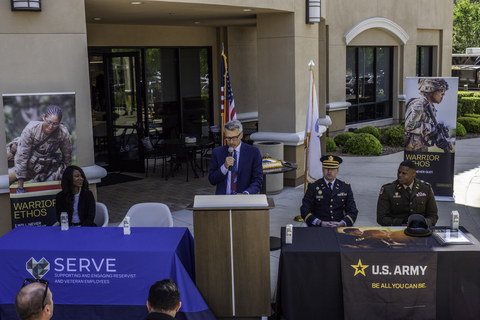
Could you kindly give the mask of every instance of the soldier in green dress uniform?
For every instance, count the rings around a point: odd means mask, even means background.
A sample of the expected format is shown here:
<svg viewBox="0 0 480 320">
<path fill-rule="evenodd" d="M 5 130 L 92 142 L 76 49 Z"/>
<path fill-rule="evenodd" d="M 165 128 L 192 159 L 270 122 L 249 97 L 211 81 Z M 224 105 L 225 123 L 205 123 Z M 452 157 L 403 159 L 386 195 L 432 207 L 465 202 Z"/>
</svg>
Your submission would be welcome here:
<svg viewBox="0 0 480 320">
<path fill-rule="evenodd" d="M 377 203 L 377 223 L 383 226 L 399 226 L 406 225 L 409 216 L 413 214 L 419 214 L 425 217 L 429 226 L 434 226 L 438 219 L 438 211 L 433 191 L 429 183 L 415 178 L 416 174 L 416 167 L 413 161 L 409 160 L 405 160 L 400 164 L 397 174 L 397 180 L 382 186 Z"/>
</svg>

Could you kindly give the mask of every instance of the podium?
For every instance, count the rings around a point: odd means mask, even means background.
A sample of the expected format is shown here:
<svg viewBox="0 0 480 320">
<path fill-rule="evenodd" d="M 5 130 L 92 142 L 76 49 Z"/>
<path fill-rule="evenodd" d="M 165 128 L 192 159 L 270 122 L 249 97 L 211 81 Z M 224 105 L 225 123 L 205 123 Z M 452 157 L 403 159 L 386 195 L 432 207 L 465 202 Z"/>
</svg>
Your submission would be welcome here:
<svg viewBox="0 0 480 320">
<path fill-rule="evenodd" d="M 192 203 L 186 208 L 193 211 L 196 282 L 196 286 L 207 304 L 216 317 L 249 317 L 270 316 L 271 310 L 271 302 L 269 234 L 269 210 L 274 208 L 273 199 L 269 199 L 265 206 L 228 207 L 214 202 L 218 206 L 194 208 Z M 250 195 L 236 195 L 235 197 L 246 204 Z M 213 197 L 232 197 L 230 196 L 209 196 Z"/>
</svg>

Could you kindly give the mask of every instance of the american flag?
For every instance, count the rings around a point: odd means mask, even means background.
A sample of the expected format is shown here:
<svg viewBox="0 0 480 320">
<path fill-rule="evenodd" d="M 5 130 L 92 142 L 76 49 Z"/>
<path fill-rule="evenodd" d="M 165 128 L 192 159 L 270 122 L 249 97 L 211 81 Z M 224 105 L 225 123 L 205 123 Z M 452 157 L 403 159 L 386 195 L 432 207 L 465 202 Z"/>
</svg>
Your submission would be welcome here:
<svg viewBox="0 0 480 320">
<path fill-rule="evenodd" d="M 236 115 L 235 106 L 232 89 L 231 87 L 228 69 L 227 62 L 227 57 L 222 53 L 222 61 L 221 68 L 222 72 L 221 93 L 221 108 L 223 125 L 228 122 L 237 118 Z"/>
</svg>

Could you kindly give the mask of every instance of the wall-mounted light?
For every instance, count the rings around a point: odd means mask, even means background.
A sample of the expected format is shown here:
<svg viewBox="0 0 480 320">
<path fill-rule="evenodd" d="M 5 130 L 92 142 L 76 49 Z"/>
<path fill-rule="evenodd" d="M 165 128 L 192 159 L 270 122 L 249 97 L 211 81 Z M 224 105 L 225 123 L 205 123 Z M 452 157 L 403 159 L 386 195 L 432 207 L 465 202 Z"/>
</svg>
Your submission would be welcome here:
<svg viewBox="0 0 480 320">
<path fill-rule="evenodd" d="M 11 0 L 11 10 L 14 11 L 41 11 L 41 0 Z"/>
<path fill-rule="evenodd" d="M 321 0 L 306 0 L 306 23 L 309 24 L 320 23 L 321 21 Z"/>
</svg>

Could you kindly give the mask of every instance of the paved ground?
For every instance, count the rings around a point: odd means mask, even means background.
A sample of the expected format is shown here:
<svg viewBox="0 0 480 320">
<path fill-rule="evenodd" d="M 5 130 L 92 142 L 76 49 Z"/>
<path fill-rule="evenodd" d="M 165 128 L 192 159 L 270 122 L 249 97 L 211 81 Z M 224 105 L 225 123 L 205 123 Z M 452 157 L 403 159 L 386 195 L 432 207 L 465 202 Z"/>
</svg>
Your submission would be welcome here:
<svg viewBox="0 0 480 320">
<path fill-rule="evenodd" d="M 129 174 L 133 176 L 143 177 L 142 180 L 104 187 L 98 189 L 98 201 L 105 203 L 109 211 L 111 226 L 117 225 L 122 219 L 128 210 L 133 204 L 143 202 L 161 202 L 166 204 L 170 207 L 174 221 L 174 227 L 188 227 L 194 235 L 192 212 L 183 209 L 193 201 L 195 194 L 214 194 L 214 187 L 209 184 L 207 176 L 196 179 L 190 177 L 190 181 L 186 183 L 185 169 L 167 180 L 161 177 L 161 167 L 157 167 L 157 172 L 146 177 L 140 174 Z M 457 210 L 460 214 L 460 224 L 465 227 L 478 239 L 480 239 L 480 138 L 457 141 L 456 149 L 454 189 L 455 195 L 455 202 L 438 202 L 439 218 L 437 225 L 449 225 L 450 211 Z M 399 164 L 403 159 L 403 151 L 385 156 L 373 157 L 345 157 L 337 178 L 349 182 L 352 186 L 359 212 L 357 226 L 367 226 L 376 225 L 376 205 L 380 188 L 384 183 L 396 180 L 396 172 Z M 281 227 L 291 223 L 295 226 L 303 225 L 292 220 L 298 214 L 303 194 L 303 185 L 295 188 L 285 187 L 281 193 L 272 197 L 275 202 L 276 208 L 270 212 L 270 234 L 279 237 Z M 280 250 L 271 252 L 271 272 L 272 298 L 275 288 Z"/>
</svg>

